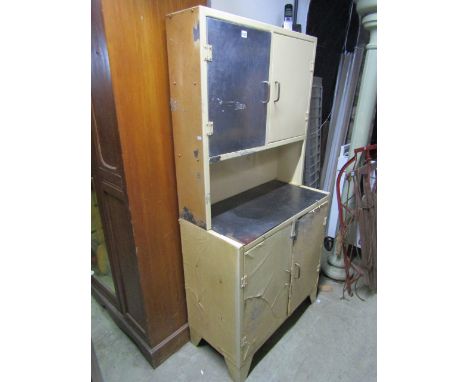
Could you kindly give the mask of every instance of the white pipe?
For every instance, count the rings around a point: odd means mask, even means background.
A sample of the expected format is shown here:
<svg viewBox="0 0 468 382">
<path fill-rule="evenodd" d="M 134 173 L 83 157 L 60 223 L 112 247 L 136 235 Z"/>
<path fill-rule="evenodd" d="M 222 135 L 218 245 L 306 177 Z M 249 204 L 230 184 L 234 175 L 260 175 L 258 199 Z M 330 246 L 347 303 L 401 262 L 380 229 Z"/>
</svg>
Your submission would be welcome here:
<svg viewBox="0 0 468 382">
<path fill-rule="evenodd" d="M 354 155 L 354 149 L 365 146 L 369 143 L 371 132 L 372 134 L 373 119 L 375 114 L 377 87 L 377 14 L 373 13 L 364 17 L 362 21 L 363 26 L 370 31 L 370 40 L 366 47 L 366 54 L 357 106 L 350 145 L 350 157 Z"/>
</svg>

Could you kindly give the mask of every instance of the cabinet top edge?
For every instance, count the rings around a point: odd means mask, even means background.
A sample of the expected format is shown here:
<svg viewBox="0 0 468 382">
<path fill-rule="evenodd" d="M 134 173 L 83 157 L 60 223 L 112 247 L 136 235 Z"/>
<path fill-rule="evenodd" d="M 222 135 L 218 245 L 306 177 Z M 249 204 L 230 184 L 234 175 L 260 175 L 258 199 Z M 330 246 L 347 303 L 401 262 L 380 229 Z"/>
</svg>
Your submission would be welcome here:
<svg viewBox="0 0 468 382">
<path fill-rule="evenodd" d="M 174 12 L 165 16 L 167 17 L 171 17 L 184 12 L 190 11 L 197 11 L 201 18 L 206 17 L 212 17 L 227 21 L 252 27 L 261 30 L 269 31 L 275 33 L 308 41 L 317 43 L 317 38 L 300 32 L 290 31 L 272 24 L 270 24 L 238 15 L 204 6 L 197 6 Z"/>
<path fill-rule="evenodd" d="M 319 206 L 324 206 L 328 203 L 329 205 L 329 196 L 326 195 L 308 207 L 297 213 L 259 237 L 253 241 L 243 246 L 243 252 L 247 251 L 251 249 L 263 241 L 267 239 L 279 231 L 293 222 L 306 215 L 311 211 L 315 209 Z"/>
</svg>

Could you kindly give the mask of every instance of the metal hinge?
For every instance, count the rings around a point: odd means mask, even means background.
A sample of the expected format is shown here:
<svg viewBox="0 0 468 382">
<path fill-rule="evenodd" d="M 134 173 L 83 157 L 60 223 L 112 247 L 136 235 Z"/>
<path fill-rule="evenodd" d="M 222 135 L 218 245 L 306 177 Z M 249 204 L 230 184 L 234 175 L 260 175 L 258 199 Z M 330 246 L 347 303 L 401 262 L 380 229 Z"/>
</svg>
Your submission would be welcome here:
<svg viewBox="0 0 468 382">
<path fill-rule="evenodd" d="M 206 134 L 209 136 L 213 135 L 213 123 L 212 121 L 208 121 L 206 125 Z"/>
<path fill-rule="evenodd" d="M 212 46 L 208 44 L 204 45 L 204 60 L 207 61 L 211 62 L 212 60 Z"/>
<path fill-rule="evenodd" d="M 247 285 L 247 275 L 245 275 L 241 278 L 240 287 L 243 288 Z"/>
<path fill-rule="evenodd" d="M 327 217 L 326 215 L 323 222 L 323 226 L 326 226 L 327 222 Z"/>
<path fill-rule="evenodd" d="M 296 238 L 297 234 L 297 220 L 295 220 L 292 224 L 290 236 L 290 238 L 294 240 Z"/>
<path fill-rule="evenodd" d="M 240 346 L 243 347 L 247 345 L 248 344 L 247 339 L 247 337 L 245 336 L 243 337 L 242 338 L 240 342 Z"/>
<path fill-rule="evenodd" d="M 312 73 L 314 70 L 314 64 L 315 64 L 314 60 L 312 61 L 310 61 L 309 68 L 309 69 Z"/>
</svg>

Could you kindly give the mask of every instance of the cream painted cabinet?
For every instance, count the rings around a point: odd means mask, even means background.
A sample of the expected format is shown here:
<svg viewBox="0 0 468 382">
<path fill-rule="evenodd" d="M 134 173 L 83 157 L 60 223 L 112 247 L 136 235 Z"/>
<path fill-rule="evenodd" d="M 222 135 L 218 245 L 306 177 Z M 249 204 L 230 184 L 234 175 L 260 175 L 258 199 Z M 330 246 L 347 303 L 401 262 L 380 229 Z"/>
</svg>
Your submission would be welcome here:
<svg viewBox="0 0 468 382">
<path fill-rule="evenodd" d="M 309 102 L 316 38 L 204 7 L 196 7 L 166 16 L 167 38 L 174 147 L 186 297 L 191 340 L 196 346 L 203 338 L 222 354 L 234 381 L 243 381 L 247 376 L 253 355 L 306 298 L 315 299 L 325 218 L 329 202 L 329 193 L 302 185 L 307 109 Z"/>
<path fill-rule="evenodd" d="M 272 37 L 270 80 L 272 93 L 269 104 L 268 117 L 268 142 L 270 143 L 304 135 L 306 131 L 313 74 L 315 51 L 315 44 L 302 39 L 273 32 Z"/>
<path fill-rule="evenodd" d="M 298 307 L 307 296 L 311 296 L 312 303 L 317 290 L 323 239 L 323 230 L 317 229 L 321 224 L 325 226 L 328 209 L 321 205 L 305 214 L 295 222 L 294 228 L 291 263 L 291 283 L 288 312 L 290 314 Z"/>
<path fill-rule="evenodd" d="M 254 355 L 267 340 L 307 297 L 315 302 L 320 264 L 320 251 L 328 208 L 328 197 L 324 196 L 298 216 L 292 217 L 247 245 L 243 245 L 240 239 L 236 240 L 220 234 L 214 230 L 205 230 L 181 218 L 180 220 L 184 270 L 191 341 L 197 346 L 203 338 L 222 354 L 228 367 L 229 373 L 234 381 L 242 381 L 246 378 Z"/>
<path fill-rule="evenodd" d="M 243 313 L 242 360 L 248 359 L 257 349 L 281 324 L 288 317 L 288 307 L 291 271 L 290 266 L 292 241 L 290 237 L 291 225 L 288 225 L 260 243 L 253 248 L 244 252 L 244 289 L 243 298 L 244 302 Z"/>
</svg>

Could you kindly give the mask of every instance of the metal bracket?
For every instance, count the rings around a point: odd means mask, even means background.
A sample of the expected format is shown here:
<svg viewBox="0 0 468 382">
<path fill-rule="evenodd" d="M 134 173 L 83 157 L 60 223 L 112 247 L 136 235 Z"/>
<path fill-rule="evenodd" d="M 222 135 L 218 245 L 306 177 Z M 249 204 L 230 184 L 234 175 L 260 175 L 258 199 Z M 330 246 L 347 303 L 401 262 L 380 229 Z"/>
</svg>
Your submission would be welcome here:
<svg viewBox="0 0 468 382">
<path fill-rule="evenodd" d="M 208 44 L 204 45 L 204 60 L 207 61 L 211 62 L 212 60 L 212 46 Z"/>
<path fill-rule="evenodd" d="M 299 263 L 295 262 L 294 265 L 295 272 L 294 273 L 294 277 L 295 279 L 299 279 L 301 276 L 301 265 Z"/>
<path fill-rule="evenodd" d="M 206 125 L 206 134 L 209 136 L 213 135 L 213 123 L 212 121 L 208 121 Z"/>
<path fill-rule="evenodd" d="M 264 237 L 261 242 L 256 245 L 252 248 L 246 251 L 244 251 L 244 256 L 247 256 L 251 258 L 254 258 L 251 253 L 252 253 L 255 248 L 255 250 L 263 246 L 265 242 L 265 241 Z"/>
<path fill-rule="evenodd" d="M 316 207 L 307 213 L 311 214 L 314 214 L 321 210 L 321 209 L 323 205 L 323 204 L 316 206 Z"/>
<path fill-rule="evenodd" d="M 242 288 L 246 287 L 247 283 L 247 275 L 245 275 L 241 278 L 240 287 Z"/>
</svg>

